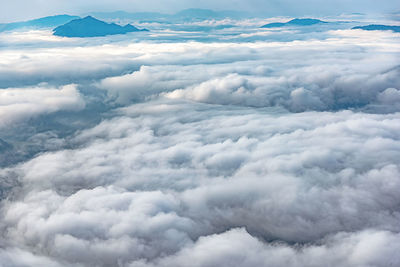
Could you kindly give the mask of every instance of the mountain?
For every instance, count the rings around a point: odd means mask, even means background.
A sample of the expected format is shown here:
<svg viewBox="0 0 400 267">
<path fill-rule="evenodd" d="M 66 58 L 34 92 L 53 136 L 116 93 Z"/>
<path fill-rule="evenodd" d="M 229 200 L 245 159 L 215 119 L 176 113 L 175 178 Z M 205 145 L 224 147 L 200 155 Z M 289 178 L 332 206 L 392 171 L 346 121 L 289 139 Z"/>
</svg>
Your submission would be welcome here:
<svg viewBox="0 0 400 267">
<path fill-rule="evenodd" d="M 88 14 L 90 15 L 100 19 L 107 20 L 119 19 L 122 20 L 138 20 L 136 21 L 145 20 L 161 20 L 169 18 L 170 15 L 163 14 L 155 12 L 140 12 L 132 13 L 124 11 L 117 11 L 113 12 L 93 12 Z"/>
<path fill-rule="evenodd" d="M 328 23 L 317 19 L 303 18 L 305 19 L 303 19 L 296 18 L 285 23 L 270 23 L 262 26 L 261 28 L 273 28 L 291 26 L 310 26 L 318 24 L 323 24 Z"/>
<path fill-rule="evenodd" d="M 233 18 L 231 19 L 243 18 L 248 16 L 248 14 L 242 12 L 236 11 L 232 11 L 228 10 L 216 11 L 207 9 L 203 9 L 189 8 L 191 9 L 186 9 L 179 12 L 174 15 L 175 18 L 186 20 L 199 20 L 216 19 Z"/>
<path fill-rule="evenodd" d="M 375 30 L 387 31 L 400 32 L 400 26 L 396 26 L 380 25 L 368 25 L 366 26 L 359 26 L 351 28 L 353 29 L 360 29 L 370 31 L 377 31 Z"/>
<path fill-rule="evenodd" d="M 129 24 L 122 26 L 118 25 L 114 23 L 107 23 L 90 16 L 88 16 L 82 19 L 76 19 L 69 22 L 63 25 L 59 26 L 53 30 L 53 34 L 57 36 L 68 37 L 97 37 L 111 35 L 121 34 L 125 34 L 130 32 L 149 31 L 145 29 L 141 30 Z"/>
<path fill-rule="evenodd" d="M 53 28 L 64 24 L 72 20 L 80 18 L 81 17 L 76 16 L 64 15 L 58 15 L 54 16 L 50 16 L 28 21 L 20 22 L 8 23 L 0 24 L 0 32 L 7 31 L 15 30 L 23 28 L 31 28 L 35 29 L 46 28 Z"/>
<path fill-rule="evenodd" d="M 218 18 L 222 16 L 218 13 L 212 10 L 206 9 L 198 9 L 192 8 L 190 9 L 186 9 L 179 12 L 175 14 L 175 18 L 176 17 L 188 19 L 207 19 Z"/>
</svg>

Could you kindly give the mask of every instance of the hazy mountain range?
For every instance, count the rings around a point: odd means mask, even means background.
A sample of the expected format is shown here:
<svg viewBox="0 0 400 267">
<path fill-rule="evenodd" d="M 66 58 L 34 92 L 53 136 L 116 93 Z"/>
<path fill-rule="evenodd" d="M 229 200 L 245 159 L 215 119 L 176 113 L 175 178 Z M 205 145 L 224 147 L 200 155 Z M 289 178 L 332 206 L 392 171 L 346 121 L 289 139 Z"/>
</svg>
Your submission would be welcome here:
<svg viewBox="0 0 400 267">
<path fill-rule="evenodd" d="M 131 13 L 123 11 L 107 12 L 93 12 L 85 14 L 103 20 L 130 20 L 144 22 L 152 22 L 173 23 L 187 21 L 192 21 L 210 19 L 220 19 L 227 18 L 238 19 L 251 16 L 245 12 L 231 11 L 216 11 L 205 9 L 186 9 L 174 14 L 165 14 L 154 12 L 145 12 Z M 0 23 L 0 32 L 20 29 L 25 28 L 32 29 L 53 28 L 62 25 L 75 19 L 79 19 L 79 16 L 63 15 L 55 15 L 27 21 L 8 23 Z"/>
<path fill-rule="evenodd" d="M 309 26 L 319 24 L 323 24 L 327 23 L 327 22 L 319 20 L 319 19 L 304 18 L 302 19 L 297 18 L 284 23 L 279 23 L 281 22 L 275 23 L 270 23 L 263 26 L 261 27 L 264 28 L 273 28 L 289 26 Z"/>
<path fill-rule="evenodd" d="M 111 21 L 131 21 L 141 23 L 150 22 L 156 22 L 166 24 L 175 24 L 208 20 L 220 20 L 225 18 L 240 19 L 251 17 L 246 12 L 232 11 L 215 11 L 207 9 L 186 9 L 174 14 L 165 14 L 154 12 L 143 12 L 131 13 L 123 11 L 107 12 L 96 12 L 88 13 L 89 15 L 82 19 L 78 16 L 64 15 L 55 15 L 27 21 L 0 24 L 0 32 L 24 29 L 54 29 L 54 34 L 59 36 L 74 37 L 88 37 L 103 36 L 131 32 L 142 31 L 132 25 L 120 26 L 114 23 L 108 23 L 100 20 Z M 284 22 L 277 22 L 265 24 L 260 28 L 300 27 L 307 26 L 317 26 L 330 25 L 332 23 L 312 18 L 297 18 Z M 400 26 L 380 25 L 355 26 L 353 29 L 374 30 L 391 30 L 398 33 Z M 222 25 L 221 28 L 226 28 L 226 25 Z M 194 29 L 203 29 L 199 26 Z"/>
<path fill-rule="evenodd" d="M 49 28 L 56 27 L 60 25 L 64 24 L 72 20 L 80 18 L 81 17 L 76 16 L 66 15 L 55 15 L 27 21 L 10 23 L 6 23 L 0 24 L 0 32 L 7 31 L 15 30 L 23 28 Z"/>
<path fill-rule="evenodd" d="M 374 25 L 359 26 L 351 28 L 354 29 L 360 29 L 369 31 L 373 31 L 380 30 L 387 31 L 400 32 L 400 26 L 396 26 L 380 25 L 376 25 L 372 24 Z"/>
<path fill-rule="evenodd" d="M 167 23 L 172 22 L 187 21 L 191 21 L 211 19 L 217 19 L 230 18 L 234 19 L 247 18 L 252 16 L 246 12 L 232 11 L 227 10 L 225 11 L 217 11 L 206 9 L 198 9 L 192 8 L 183 10 L 175 14 L 166 14 L 154 12 L 138 12 L 132 13 L 123 11 L 109 12 L 93 12 L 88 14 L 101 19 L 107 20 L 110 19 L 127 19 L 144 22 L 162 22 Z"/>
</svg>

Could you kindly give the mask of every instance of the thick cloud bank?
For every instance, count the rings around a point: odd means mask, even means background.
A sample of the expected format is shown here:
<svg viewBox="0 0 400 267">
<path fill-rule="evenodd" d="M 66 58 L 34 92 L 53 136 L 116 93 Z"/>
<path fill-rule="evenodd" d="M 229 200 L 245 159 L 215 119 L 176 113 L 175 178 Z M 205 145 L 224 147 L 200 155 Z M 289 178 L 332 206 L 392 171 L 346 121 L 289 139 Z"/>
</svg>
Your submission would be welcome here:
<svg viewBox="0 0 400 267">
<path fill-rule="evenodd" d="M 79 93 L 74 85 L 68 85 L 61 88 L 42 88 L 38 87 L 34 88 L 12 88 L 0 89 L 0 127 L 4 127 L 22 120 L 31 118 L 43 114 L 50 113 L 62 110 L 79 110 L 84 108 L 85 104 Z"/>
<path fill-rule="evenodd" d="M 155 39 L 132 43 L 128 36 L 115 39 L 71 40 L 56 39 L 30 40 L 12 40 L 19 44 L 13 49 L 4 49 L 0 67 L 0 234 L 0 265 L 8 267 L 23 266 L 112 266 L 141 267 L 170 266 L 310 266 L 400 266 L 400 101 L 399 34 L 340 30 L 315 33 L 293 32 L 300 40 L 269 39 L 270 30 L 258 29 L 250 33 L 267 38 L 251 42 L 237 33 L 224 30 L 213 32 L 214 41 L 170 41 L 171 36 L 191 38 L 196 33 L 161 30 L 150 37 Z"/>
</svg>

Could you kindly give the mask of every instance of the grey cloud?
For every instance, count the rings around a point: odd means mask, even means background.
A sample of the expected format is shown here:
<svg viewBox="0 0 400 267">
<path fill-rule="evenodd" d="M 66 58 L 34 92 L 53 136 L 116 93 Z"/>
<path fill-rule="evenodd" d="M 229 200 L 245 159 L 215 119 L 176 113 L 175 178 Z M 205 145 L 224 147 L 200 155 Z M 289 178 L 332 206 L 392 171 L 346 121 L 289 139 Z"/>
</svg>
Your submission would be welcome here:
<svg viewBox="0 0 400 267">
<path fill-rule="evenodd" d="M 338 56 L 334 53 L 329 54 L 326 50 L 321 52 L 319 47 L 307 41 L 299 44 L 295 48 L 270 45 L 256 45 L 249 51 L 248 47 L 239 46 L 229 49 L 223 46 L 213 46 L 196 44 L 186 53 L 193 55 L 195 64 L 206 53 L 213 55 L 218 51 L 223 54 L 216 56 L 214 65 L 197 64 L 187 66 L 175 65 L 153 66 L 145 66 L 130 74 L 105 79 L 99 84 L 100 88 L 107 90 L 110 98 L 121 104 L 126 104 L 130 101 L 140 101 L 161 95 L 174 99 L 188 99 L 212 104 L 237 105 L 260 107 L 282 106 L 292 111 L 299 112 L 310 110 L 337 110 L 351 108 L 362 108 L 377 112 L 392 112 L 398 109 L 397 101 L 381 101 L 385 98 L 383 92 L 395 94 L 394 91 L 384 91 L 388 89 L 396 90 L 400 85 L 398 63 L 391 57 L 380 56 L 380 51 L 369 49 L 348 47 L 348 51 Z M 336 40 L 330 40 L 325 42 L 328 51 L 337 50 Z M 235 59 L 231 57 L 232 62 L 225 62 L 224 54 L 231 55 L 234 50 L 237 54 Z M 304 54 L 312 53 L 315 57 L 304 60 Z M 276 63 L 277 57 L 288 59 L 283 62 Z M 397 59 L 397 52 L 393 51 L 393 56 Z M 252 58 L 254 54 L 258 55 L 257 60 Z M 243 60 L 249 54 L 251 59 Z M 176 63 L 181 62 L 178 55 Z"/>
<path fill-rule="evenodd" d="M 26 202 L 13 204 L 6 214 L 5 222 L 10 223 L 18 223 L 18 229 L 9 229 L 9 236 L 14 243 L 22 242 L 29 246 L 39 243 L 54 257 L 73 264 L 96 265 L 117 265 L 119 259 L 125 262 L 139 258 L 153 258 L 161 254 L 174 252 L 181 246 L 191 242 L 186 232 L 194 226 L 189 219 L 181 217 L 174 212 L 178 204 L 172 195 L 159 192 L 127 192 L 112 187 L 81 190 L 81 191 L 68 197 L 61 196 L 51 191 L 36 192 L 26 196 Z M 43 213 L 31 213 L 30 210 L 37 210 L 37 205 L 41 205 Z M 42 218 L 46 214 L 53 214 L 46 218 Z"/>
<path fill-rule="evenodd" d="M 399 264 L 400 260 L 395 254 L 399 246 L 398 237 L 392 233 L 383 231 L 381 232 L 367 231 L 351 234 L 347 234 L 343 233 L 326 239 L 326 245 L 313 245 L 302 248 L 295 248 L 279 243 L 266 245 L 250 235 L 243 229 L 234 229 L 222 234 L 217 234 L 201 238 L 192 246 L 186 248 L 176 255 L 162 259 L 154 264 L 142 262 L 136 262 L 130 265 L 131 267 L 158 266 L 186 266 L 188 262 L 192 262 L 192 266 L 288 266 L 292 267 L 299 266 L 388 266 Z M 367 246 L 376 253 L 366 255 L 364 251 L 365 246 Z"/>
<path fill-rule="evenodd" d="M 8 249 L 0 249 L 0 261 L 4 267 L 15 267 L 38 266 L 43 266 L 56 267 L 67 266 L 62 264 L 47 257 L 43 256 L 39 256 L 34 254 L 27 251 L 16 248 L 10 248 Z M 80 265 L 75 265 L 78 266 Z"/>
<path fill-rule="evenodd" d="M 240 244 L 242 238 L 269 252 L 276 245 L 264 245 L 277 239 L 288 243 L 280 249 L 291 252 L 294 267 L 298 256 L 305 262 L 311 259 L 318 260 L 309 245 L 322 243 L 314 249 L 319 250 L 330 244 L 330 236 L 338 234 L 339 247 L 343 243 L 352 250 L 357 250 L 358 243 L 352 243 L 338 233 L 363 233 L 362 246 L 369 246 L 374 239 L 374 233 L 397 242 L 398 225 L 400 200 L 397 193 L 399 187 L 398 118 L 395 114 L 380 115 L 346 112 L 336 113 L 310 113 L 292 114 L 284 112 L 274 115 L 261 111 L 254 113 L 244 109 L 227 110 L 202 104 L 167 102 L 139 104 L 120 110 L 120 115 L 76 136 L 76 142 L 84 147 L 44 154 L 11 170 L 17 173 L 23 186 L 20 192 L 26 192 L 3 208 L 6 237 L 16 245 L 23 244 L 43 248 L 41 252 L 70 263 L 93 264 L 142 263 L 184 265 L 188 251 L 194 256 L 206 240 L 219 243 L 231 235 L 230 229 L 246 227 L 248 233 L 242 232 L 231 241 Z M 230 254 L 216 251 L 210 262 L 199 258 L 199 266 L 213 265 L 219 262 L 224 265 Z M 379 266 L 385 266 L 386 259 L 376 254 L 368 256 L 362 254 L 356 263 L 361 266 L 372 259 Z M 244 264 L 267 263 L 269 260 L 239 249 L 246 255 Z M 344 262 L 351 267 L 351 257 L 340 254 L 329 263 Z M 296 252 L 295 243 L 305 244 L 304 252 Z M 283 258 L 276 256 L 277 266 Z M 233 246 L 231 254 L 238 253 Z"/>
</svg>

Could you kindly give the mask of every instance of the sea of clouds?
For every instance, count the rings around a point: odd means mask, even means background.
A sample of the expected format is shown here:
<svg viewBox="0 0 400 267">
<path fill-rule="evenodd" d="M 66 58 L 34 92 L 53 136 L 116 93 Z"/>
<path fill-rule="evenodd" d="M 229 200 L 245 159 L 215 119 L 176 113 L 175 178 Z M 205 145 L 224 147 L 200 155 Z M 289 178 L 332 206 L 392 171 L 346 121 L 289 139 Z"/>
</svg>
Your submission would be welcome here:
<svg viewBox="0 0 400 267">
<path fill-rule="evenodd" d="M 24 266 L 279 266 L 400 266 L 400 256 L 400 33 L 342 29 L 343 25 L 317 32 L 290 29 L 283 31 L 258 29 L 253 21 L 242 21 L 227 29 L 210 29 L 206 33 L 186 30 L 181 24 L 174 29 L 159 29 L 142 36 L 134 35 L 87 39 L 69 39 L 51 36 L 49 31 L 0 33 L 0 265 L 5 267 Z M 219 24 L 215 22 L 199 22 L 197 26 Z"/>
</svg>

